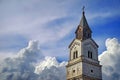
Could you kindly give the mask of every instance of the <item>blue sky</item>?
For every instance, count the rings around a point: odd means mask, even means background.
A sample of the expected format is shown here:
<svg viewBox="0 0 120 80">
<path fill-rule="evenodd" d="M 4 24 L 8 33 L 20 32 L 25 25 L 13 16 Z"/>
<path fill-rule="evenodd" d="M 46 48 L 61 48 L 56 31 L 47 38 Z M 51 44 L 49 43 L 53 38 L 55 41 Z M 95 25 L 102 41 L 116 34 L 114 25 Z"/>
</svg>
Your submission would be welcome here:
<svg viewBox="0 0 120 80">
<path fill-rule="evenodd" d="M 85 6 L 85 14 L 89 25 L 93 32 L 93 39 L 98 43 L 99 47 L 99 54 L 101 54 L 105 49 L 105 40 L 108 38 L 112 38 L 114 37 L 120 40 L 120 36 L 119 38 L 120 32 L 120 0 L 93 0 L 95 1 L 87 0 L 51 0 L 53 1 L 47 0 L 0 0 L 0 29 L 0 54 L 1 58 L 8 56 L 12 56 L 22 48 L 27 46 L 28 42 L 31 40 L 38 40 L 40 45 L 41 51 L 45 56 L 54 56 L 58 58 L 60 60 L 67 60 L 68 58 L 69 53 L 68 46 L 75 37 L 74 33 L 80 21 L 82 13 L 82 7 Z"/>
</svg>

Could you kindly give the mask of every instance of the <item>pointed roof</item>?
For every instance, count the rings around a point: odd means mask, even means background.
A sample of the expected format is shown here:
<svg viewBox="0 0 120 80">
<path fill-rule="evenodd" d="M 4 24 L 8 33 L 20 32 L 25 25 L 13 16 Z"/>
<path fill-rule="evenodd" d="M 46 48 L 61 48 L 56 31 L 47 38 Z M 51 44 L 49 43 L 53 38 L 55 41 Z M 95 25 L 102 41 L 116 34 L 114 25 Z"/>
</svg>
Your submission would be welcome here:
<svg viewBox="0 0 120 80">
<path fill-rule="evenodd" d="M 81 18 L 79 26 L 83 27 L 84 29 L 86 27 L 92 32 L 89 26 L 86 18 L 85 15 L 84 9 L 85 7 L 83 5 L 83 9 L 81 10 L 83 10 L 82 14 L 82 18 Z"/>
<path fill-rule="evenodd" d="M 83 11 L 81 20 L 79 25 L 83 27 L 84 27 L 87 26 L 85 27 L 89 26 L 86 19 L 85 14 L 85 12 Z"/>
<path fill-rule="evenodd" d="M 92 31 L 89 26 L 86 18 L 85 16 L 84 7 L 85 9 L 84 5 L 82 9 L 83 10 L 82 15 L 82 17 L 78 26 L 78 27 L 75 32 L 76 33 L 79 28 L 79 27 L 88 28 L 90 31 L 91 33 Z"/>
</svg>

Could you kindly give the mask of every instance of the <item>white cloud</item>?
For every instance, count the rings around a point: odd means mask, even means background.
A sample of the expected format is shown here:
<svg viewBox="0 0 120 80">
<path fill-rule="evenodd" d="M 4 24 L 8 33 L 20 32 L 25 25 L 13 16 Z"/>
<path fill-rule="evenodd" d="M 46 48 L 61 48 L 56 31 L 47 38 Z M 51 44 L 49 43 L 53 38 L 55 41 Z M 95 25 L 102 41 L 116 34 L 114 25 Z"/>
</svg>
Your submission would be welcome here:
<svg viewBox="0 0 120 80">
<path fill-rule="evenodd" d="M 46 57 L 44 58 L 40 51 L 39 47 L 38 46 L 38 41 L 30 41 L 28 45 L 28 47 L 24 48 L 15 56 L 10 58 L 6 58 L 0 66 L 0 79 L 3 80 L 34 80 L 32 79 L 39 80 L 65 80 L 66 78 L 66 70 L 65 68 L 66 62 L 63 62 L 59 63 L 56 59 L 55 57 Z M 106 42 L 106 48 L 107 50 L 102 53 L 99 57 L 99 59 L 102 65 L 102 70 L 103 80 L 119 80 L 120 78 L 120 72 L 119 74 L 120 68 L 120 62 L 119 64 L 120 58 L 120 45 L 119 41 L 115 38 L 111 38 L 113 39 L 107 39 Z M 35 61 L 39 61 L 39 63 L 37 62 Z"/>
<path fill-rule="evenodd" d="M 15 57 L 6 58 L 0 65 L 0 80 L 32 80 L 33 77 L 34 79 L 37 77 L 34 77 L 38 75 L 34 74 L 34 67 L 33 63 L 34 63 L 40 59 L 44 58 L 43 57 L 43 54 L 40 53 L 40 50 L 38 46 L 38 42 L 36 41 L 30 41 L 28 47 L 24 48 L 18 53 L 17 54 Z"/>
<path fill-rule="evenodd" d="M 43 70 L 48 69 L 50 69 L 52 66 L 57 67 L 62 67 L 66 65 L 66 62 L 59 63 L 56 59 L 55 57 L 45 57 L 45 60 L 42 61 L 36 66 L 35 73 L 40 74 Z"/>
<path fill-rule="evenodd" d="M 103 80 L 120 80 L 120 71 L 119 73 L 120 70 L 120 66 L 119 68 L 120 64 L 120 61 L 119 63 L 120 59 L 120 45 L 119 41 L 115 38 L 110 39 L 110 38 L 106 40 L 106 46 L 107 50 L 102 53 L 99 57 L 100 62 L 102 65 Z"/>
<path fill-rule="evenodd" d="M 55 57 L 45 57 L 45 60 L 44 60 L 37 65 L 39 66 L 36 66 L 36 68 L 35 73 L 39 74 L 39 79 L 42 80 L 65 80 L 66 78 L 66 74 L 65 65 L 68 63 L 65 62 L 59 63 L 56 59 Z"/>
<path fill-rule="evenodd" d="M 38 41 L 30 41 L 27 47 L 25 48 L 24 48 L 13 57 L 5 58 L 1 64 L 0 65 L 0 80 L 65 80 L 65 75 L 66 77 L 65 72 L 66 74 L 65 68 L 66 62 L 59 63 L 54 56 L 53 58 L 51 57 L 45 57 L 44 61 L 43 59 L 43 55 L 40 50 L 38 45 Z M 38 62 L 38 61 L 40 61 L 39 65 Z M 37 66 L 35 65 L 38 64 Z"/>
<path fill-rule="evenodd" d="M 0 55 L 0 63 L 5 59 L 8 57 L 11 57 L 12 58 L 16 56 L 15 53 L 11 52 L 1 52 Z M 5 55 L 6 54 L 8 55 Z"/>
</svg>

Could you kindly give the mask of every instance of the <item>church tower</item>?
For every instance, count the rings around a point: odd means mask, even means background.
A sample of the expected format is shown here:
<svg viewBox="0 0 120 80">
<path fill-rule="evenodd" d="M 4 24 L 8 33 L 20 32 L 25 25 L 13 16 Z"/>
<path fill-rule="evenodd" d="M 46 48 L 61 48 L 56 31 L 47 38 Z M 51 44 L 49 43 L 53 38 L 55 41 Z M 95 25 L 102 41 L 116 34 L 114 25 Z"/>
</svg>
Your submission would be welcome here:
<svg viewBox="0 0 120 80">
<path fill-rule="evenodd" d="M 75 32 L 76 36 L 74 40 L 73 40 L 69 46 L 70 54 L 68 63 L 66 67 L 67 73 L 67 75 L 66 76 L 67 80 L 102 80 L 101 65 L 99 64 L 98 57 L 98 46 L 94 40 L 92 38 L 92 31 L 89 26 L 86 19 L 84 9 L 83 7 L 82 17 L 80 23 L 77 28 Z"/>
</svg>

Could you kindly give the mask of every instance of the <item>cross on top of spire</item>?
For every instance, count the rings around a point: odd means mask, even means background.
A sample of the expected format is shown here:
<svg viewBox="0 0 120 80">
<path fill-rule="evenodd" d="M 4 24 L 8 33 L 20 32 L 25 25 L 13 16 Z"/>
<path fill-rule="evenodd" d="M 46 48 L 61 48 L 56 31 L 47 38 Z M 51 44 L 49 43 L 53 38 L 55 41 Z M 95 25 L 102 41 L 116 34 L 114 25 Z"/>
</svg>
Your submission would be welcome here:
<svg viewBox="0 0 120 80">
<path fill-rule="evenodd" d="M 82 9 L 84 12 L 85 7 L 84 5 Z"/>
<path fill-rule="evenodd" d="M 83 13 L 84 14 L 85 7 L 84 5 L 82 9 Z"/>
<path fill-rule="evenodd" d="M 87 26 L 88 27 L 89 26 L 86 19 L 84 9 L 85 11 L 85 6 L 83 6 L 82 9 L 82 17 L 80 21 L 80 25 L 83 27 Z"/>
</svg>

